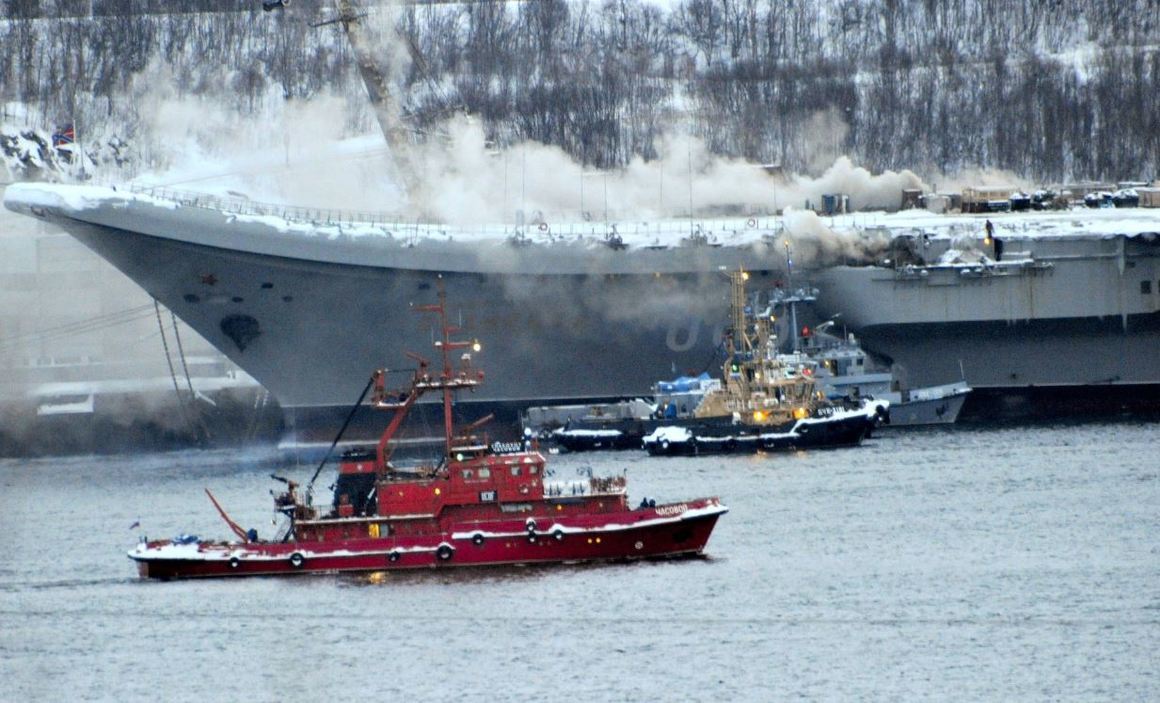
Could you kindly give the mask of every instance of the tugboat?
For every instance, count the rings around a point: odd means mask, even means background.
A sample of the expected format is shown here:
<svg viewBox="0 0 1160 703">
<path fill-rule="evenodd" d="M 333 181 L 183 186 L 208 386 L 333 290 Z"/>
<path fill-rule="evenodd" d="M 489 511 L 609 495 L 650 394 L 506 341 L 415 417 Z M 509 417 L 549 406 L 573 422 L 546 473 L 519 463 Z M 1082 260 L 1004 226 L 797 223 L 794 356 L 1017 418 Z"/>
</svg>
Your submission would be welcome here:
<svg viewBox="0 0 1160 703">
<path fill-rule="evenodd" d="M 772 328 L 773 310 L 755 314 L 745 294 L 746 271 L 730 272 L 732 331 L 728 339 L 722 380 L 710 377 L 708 373 L 655 383 L 652 402 L 637 399 L 597 405 L 566 405 L 529 408 L 523 419 L 525 435 L 539 437 L 568 452 L 644 448 L 652 455 L 749 452 L 856 445 L 889 420 L 891 402 L 880 397 L 856 396 L 828 399 L 819 383 L 818 362 L 805 353 L 782 354 Z"/>
<path fill-rule="evenodd" d="M 479 421 L 458 434 L 451 419 L 454 392 L 473 389 L 483 381 L 483 373 L 472 367 L 468 351 L 453 368 L 450 354 L 476 345 L 450 338 L 459 329 L 448 325 L 445 292 L 440 284 L 437 304 L 416 306 L 415 310 L 437 314 L 443 334 L 434 343 L 442 358 L 441 368 L 435 370 L 423 356 L 407 353 L 418 364 L 407 388 L 389 390 L 386 386 L 387 370 L 377 370 L 366 388 L 374 387 L 373 406 L 395 413 L 373 450 L 347 451 L 340 464 L 332 504 L 323 509 L 313 504 L 311 487 L 326 462 L 324 458 L 301 497 L 298 482 L 275 476 L 286 485 L 275 497 L 275 509 L 288 518 L 283 535 L 266 541 L 232 521 L 210 493 L 211 500 L 238 539 L 234 541 L 205 541 L 185 535 L 169 540 L 143 541 L 128 553 L 142 577 L 164 579 L 421 569 L 469 566 L 629 560 L 701 555 L 719 517 L 729 510 L 715 497 L 663 504 L 647 499 L 634 508 L 629 505 L 625 476 L 555 479 L 538 450 L 521 442 L 492 442 L 475 434 Z M 433 392 L 443 394 L 443 458 L 435 464 L 400 468 L 391 461 L 397 434 L 408 412 L 422 395 Z"/>
<path fill-rule="evenodd" d="M 828 401 L 816 385 L 810 360 L 781 354 L 771 330 L 772 314 L 755 314 L 746 303 L 745 282 L 749 276 L 743 271 L 730 272 L 732 326 L 727 342 L 723 384 L 709 390 L 687 416 L 675 411 L 669 403 L 657 411 L 671 420 L 661 422 L 641 440 L 646 451 L 654 455 L 755 452 L 816 447 L 850 446 L 859 444 L 889 415 L 889 402 L 865 397 Z"/>
</svg>

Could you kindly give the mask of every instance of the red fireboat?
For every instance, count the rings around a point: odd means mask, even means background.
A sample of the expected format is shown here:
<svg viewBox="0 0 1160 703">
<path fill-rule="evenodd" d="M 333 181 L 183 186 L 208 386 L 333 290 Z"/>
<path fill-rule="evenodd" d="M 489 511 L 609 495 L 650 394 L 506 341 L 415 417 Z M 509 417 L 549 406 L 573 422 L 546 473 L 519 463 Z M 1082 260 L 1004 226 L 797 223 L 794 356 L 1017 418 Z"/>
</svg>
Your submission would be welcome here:
<svg viewBox="0 0 1160 703">
<path fill-rule="evenodd" d="M 205 541 L 185 535 L 170 540 L 142 541 L 127 555 L 136 562 L 141 577 L 164 579 L 293 574 L 324 572 L 366 572 L 470 566 L 630 560 L 701 555 L 719 517 L 729 510 L 715 497 L 662 504 L 647 500 L 638 507 L 629 507 L 625 476 L 555 479 L 538 450 L 520 442 L 491 442 L 475 433 L 480 421 L 457 433 L 451 417 L 454 392 L 473 389 L 483 381 L 483 373 L 472 367 L 470 351 L 463 354 L 458 367 L 452 367 L 451 352 L 479 347 L 477 342 L 451 341 L 458 328 L 448 325 L 444 290 L 439 285 L 438 304 L 418 306 L 414 310 L 438 314 L 443 337 L 433 343 L 441 354 L 442 368 L 434 372 L 426 359 L 408 352 L 417 365 L 408 387 L 390 391 L 386 386 L 387 370 L 376 370 L 366 388 L 374 388 L 372 406 L 395 413 L 374 449 L 352 450 L 342 455 L 332 504 L 323 509 L 313 505 L 311 489 L 327 459 L 323 459 L 302 497 L 295 481 L 275 476 L 286 488 L 275 496 L 275 509 L 289 519 L 280 537 L 264 541 L 232 520 L 208 491 L 208 496 L 239 541 Z M 445 456 L 435 465 L 397 467 L 391 462 L 396 436 L 410 408 L 428 392 L 442 392 Z"/>
</svg>

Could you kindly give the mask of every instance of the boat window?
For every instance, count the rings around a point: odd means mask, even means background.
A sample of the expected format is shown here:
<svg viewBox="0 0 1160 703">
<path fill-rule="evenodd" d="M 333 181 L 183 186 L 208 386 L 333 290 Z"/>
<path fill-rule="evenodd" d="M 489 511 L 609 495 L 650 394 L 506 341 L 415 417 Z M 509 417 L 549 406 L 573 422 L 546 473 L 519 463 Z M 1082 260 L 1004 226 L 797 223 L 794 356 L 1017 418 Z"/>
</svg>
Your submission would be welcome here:
<svg viewBox="0 0 1160 703">
<path fill-rule="evenodd" d="M 1140 282 L 1140 290 L 1141 294 L 1147 295 L 1151 294 L 1151 280 L 1144 280 Z"/>
<path fill-rule="evenodd" d="M 529 467 L 529 473 L 533 475 L 537 474 L 539 472 L 539 468 L 537 465 L 533 465 Z"/>
<path fill-rule="evenodd" d="M 478 477 L 481 479 L 485 479 L 490 478 L 490 468 L 480 468 L 478 471 Z"/>
<path fill-rule="evenodd" d="M 519 476 L 521 472 L 519 466 L 512 466 L 511 469 L 511 475 L 514 476 Z"/>
<path fill-rule="evenodd" d="M 470 469 L 463 469 L 462 472 L 462 477 L 467 480 L 471 480 L 473 477 L 473 471 Z"/>
</svg>

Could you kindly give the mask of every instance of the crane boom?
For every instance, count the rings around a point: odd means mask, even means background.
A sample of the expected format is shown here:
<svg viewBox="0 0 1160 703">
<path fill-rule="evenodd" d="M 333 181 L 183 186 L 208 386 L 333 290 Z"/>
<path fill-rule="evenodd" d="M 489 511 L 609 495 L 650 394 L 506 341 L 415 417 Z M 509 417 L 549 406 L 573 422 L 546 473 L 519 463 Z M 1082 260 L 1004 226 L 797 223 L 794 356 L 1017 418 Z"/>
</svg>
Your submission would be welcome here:
<svg viewBox="0 0 1160 703">
<path fill-rule="evenodd" d="M 337 17 L 312 25 L 316 27 L 331 24 L 340 24 L 352 49 L 360 76 L 367 90 L 372 109 L 394 160 L 399 185 L 403 187 L 413 204 L 419 202 L 419 177 L 414 167 L 415 161 L 409 131 L 404 125 L 398 100 L 394 98 L 386 72 L 372 49 L 372 42 L 364 22 L 367 15 L 355 0 L 337 0 Z M 289 4 L 288 0 L 262 0 L 263 9 L 268 11 L 283 8 Z M 399 3 L 395 0 L 388 0 L 387 4 L 393 7 Z"/>
</svg>

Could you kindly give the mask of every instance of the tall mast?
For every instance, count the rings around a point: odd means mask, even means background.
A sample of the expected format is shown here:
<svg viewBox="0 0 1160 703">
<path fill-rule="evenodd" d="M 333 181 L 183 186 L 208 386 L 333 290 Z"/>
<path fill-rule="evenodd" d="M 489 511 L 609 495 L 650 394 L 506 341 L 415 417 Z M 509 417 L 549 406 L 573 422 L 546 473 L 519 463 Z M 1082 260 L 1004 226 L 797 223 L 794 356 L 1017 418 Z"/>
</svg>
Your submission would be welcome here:
<svg viewBox="0 0 1160 703">
<path fill-rule="evenodd" d="M 441 351 L 443 364 L 442 373 L 442 379 L 447 382 L 451 376 L 451 369 L 449 351 L 452 344 L 450 337 L 451 329 L 447 322 L 446 309 L 446 295 L 444 287 L 441 282 L 438 288 L 439 310 L 442 333 L 442 340 Z M 452 397 L 451 386 L 444 384 L 443 389 L 443 403 L 444 425 L 446 456 L 451 457 L 453 435 L 452 420 Z"/>
<path fill-rule="evenodd" d="M 452 341 L 451 335 L 459 331 L 459 327 L 450 325 L 447 320 L 445 288 L 441 279 L 438 283 L 438 304 L 416 306 L 415 310 L 421 312 L 435 312 L 440 317 L 441 337 L 435 344 L 440 350 L 442 361 L 442 367 L 438 381 L 427 385 L 432 388 L 441 388 L 443 392 L 444 433 L 446 456 L 451 456 L 454 433 L 452 414 L 452 392 L 457 389 L 473 387 L 478 384 L 478 379 L 470 376 L 466 367 L 457 373 L 452 367 L 450 354 L 453 350 L 473 348 L 478 350 L 478 341 Z"/>
<path fill-rule="evenodd" d="M 377 448 L 378 466 L 385 471 L 390 454 L 389 446 L 408 411 L 423 394 L 440 389 L 443 394 L 444 440 L 446 455 L 451 456 L 454 434 L 452 415 L 453 390 L 472 389 L 483 381 L 483 372 L 471 368 L 470 355 L 464 354 L 459 368 L 452 367 L 451 352 L 461 349 L 479 350 L 479 341 L 453 341 L 450 336 L 460 329 L 447 323 L 445 288 L 441 276 L 437 283 L 438 303 L 411 307 L 414 312 L 433 312 L 439 316 L 440 334 L 433 344 L 441 353 L 442 366 L 437 373 L 431 373 L 428 361 L 418 354 L 408 351 L 405 355 L 419 363 L 406 390 L 388 390 L 385 384 L 386 370 L 378 370 L 372 379 L 375 387 L 374 407 L 396 412 L 391 422 L 381 436 Z"/>
<path fill-rule="evenodd" d="M 749 394 L 750 376 L 745 370 L 746 364 L 753 361 L 752 345 L 746 311 L 745 283 L 749 275 L 742 269 L 729 272 L 731 284 L 731 303 L 732 331 L 729 354 L 725 376 L 726 382 L 732 381 L 739 385 L 741 394 Z"/>
<path fill-rule="evenodd" d="M 745 283 L 748 278 L 748 273 L 740 269 L 729 273 L 731 284 L 731 307 L 734 347 L 733 352 L 749 352 L 752 347 L 752 341 L 749 336 L 747 322 L 747 317 L 745 313 L 746 300 L 745 293 Z"/>
<path fill-rule="evenodd" d="M 786 257 L 787 285 L 788 301 L 790 316 L 789 324 L 791 331 L 792 352 L 799 352 L 801 347 L 799 333 L 797 325 L 796 306 L 795 294 L 793 290 L 792 273 L 793 265 L 789 238 L 787 238 L 784 243 Z"/>
</svg>

